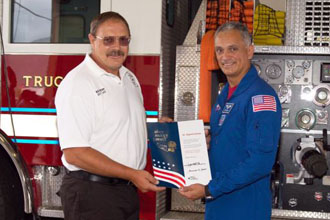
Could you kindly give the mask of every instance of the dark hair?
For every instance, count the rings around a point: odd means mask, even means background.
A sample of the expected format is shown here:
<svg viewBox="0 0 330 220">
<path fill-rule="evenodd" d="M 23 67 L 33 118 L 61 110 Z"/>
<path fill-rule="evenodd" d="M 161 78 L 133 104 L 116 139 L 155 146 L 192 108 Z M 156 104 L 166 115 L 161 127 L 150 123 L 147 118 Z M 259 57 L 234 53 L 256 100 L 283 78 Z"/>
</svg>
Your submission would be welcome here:
<svg viewBox="0 0 330 220">
<path fill-rule="evenodd" d="M 99 26 L 104 22 L 108 20 L 115 20 L 122 21 L 126 26 L 128 30 L 130 36 L 130 31 L 129 26 L 127 22 L 124 17 L 119 14 L 119 13 L 111 11 L 107 11 L 109 12 L 105 12 L 101 14 L 100 14 L 94 18 L 91 22 L 90 27 L 90 33 L 94 36 L 96 36 L 96 33 Z"/>
<path fill-rule="evenodd" d="M 252 42 L 252 38 L 246 26 L 246 25 L 243 24 L 238 22 L 230 21 L 220 26 L 216 31 L 214 36 L 216 37 L 220 32 L 222 32 L 230 30 L 236 30 L 240 32 L 243 39 L 247 45 L 250 45 Z"/>
</svg>

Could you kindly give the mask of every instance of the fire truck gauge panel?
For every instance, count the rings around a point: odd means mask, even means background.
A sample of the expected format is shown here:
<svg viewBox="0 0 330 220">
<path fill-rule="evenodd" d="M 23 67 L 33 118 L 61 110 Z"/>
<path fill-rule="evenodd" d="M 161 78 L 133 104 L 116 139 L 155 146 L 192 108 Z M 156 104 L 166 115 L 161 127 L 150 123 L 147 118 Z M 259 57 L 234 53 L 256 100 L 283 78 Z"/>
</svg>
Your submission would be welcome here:
<svg viewBox="0 0 330 220">
<path fill-rule="evenodd" d="M 284 70 L 285 60 L 281 59 L 254 59 L 256 60 L 252 60 L 252 62 L 256 68 L 258 73 L 260 77 L 270 84 L 282 84 L 284 80 L 284 76 L 283 72 Z"/>
<path fill-rule="evenodd" d="M 304 68 L 302 66 L 298 66 L 296 67 L 292 70 L 292 74 L 294 78 L 299 79 L 303 77 L 305 73 Z"/>
<path fill-rule="evenodd" d="M 254 64 L 255 67 L 259 76 L 261 75 L 261 68 L 258 64 Z"/>
<path fill-rule="evenodd" d="M 290 75 L 286 77 L 286 83 L 289 84 L 293 84 L 294 80 L 292 75 Z"/>
<path fill-rule="evenodd" d="M 288 108 L 283 108 L 282 111 L 282 116 L 281 127 L 284 128 L 290 127 L 289 126 L 289 121 L 290 117 L 289 119 L 290 113 L 290 109 Z"/>
<path fill-rule="evenodd" d="M 295 65 L 295 64 L 294 60 L 287 60 L 286 62 L 287 66 L 289 69 L 293 69 Z"/>
<path fill-rule="evenodd" d="M 289 122 L 289 118 L 282 118 L 281 123 L 281 128 L 288 128 L 290 124 Z"/>
<path fill-rule="evenodd" d="M 311 66 L 311 61 L 307 60 L 306 60 L 302 62 L 302 65 L 304 69 L 309 69 Z"/>
<path fill-rule="evenodd" d="M 292 93 L 290 85 L 281 84 L 283 85 L 279 85 L 278 94 L 279 98 L 281 103 L 290 103 L 291 101 L 291 97 Z"/>
<path fill-rule="evenodd" d="M 301 100 L 312 101 L 314 97 L 314 93 L 313 86 L 301 86 Z"/>
<path fill-rule="evenodd" d="M 324 84 L 320 84 L 314 88 L 314 97 L 313 102 L 315 105 L 324 107 L 329 105 L 330 103 L 330 88 L 329 86 Z"/>
<path fill-rule="evenodd" d="M 286 60 L 285 71 L 285 83 L 289 84 L 304 85 L 310 85 L 312 82 L 312 65 L 312 61 L 308 60 L 298 60 L 292 61 L 294 60 L 288 60 L 287 62 Z"/>
<path fill-rule="evenodd" d="M 316 112 L 317 121 L 316 124 L 320 124 L 327 125 L 328 123 L 328 113 L 327 109 L 317 109 Z"/>
<path fill-rule="evenodd" d="M 330 63 L 321 63 L 321 82 L 326 83 L 330 83 Z"/>
<path fill-rule="evenodd" d="M 290 115 L 290 109 L 288 108 L 283 108 L 282 111 L 282 117 L 286 118 L 287 116 L 287 119 Z"/>
<path fill-rule="evenodd" d="M 307 130 L 307 131 L 311 130 L 314 126 L 316 122 L 316 116 L 314 112 L 312 110 L 308 109 L 301 109 L 301 110 L 297 112 L 296 117 L 296 126 L 300 129 Z"/>
<path fill-rule="evenodd" d="M 282 74 L 282 70 L 280 66 L 276 64 L 272 64 L 268 66 L 267 66 L 266 70 L 265 73 L 266 71 L 266 76 L 271 79 L 278 79 Z"/>
</svg>

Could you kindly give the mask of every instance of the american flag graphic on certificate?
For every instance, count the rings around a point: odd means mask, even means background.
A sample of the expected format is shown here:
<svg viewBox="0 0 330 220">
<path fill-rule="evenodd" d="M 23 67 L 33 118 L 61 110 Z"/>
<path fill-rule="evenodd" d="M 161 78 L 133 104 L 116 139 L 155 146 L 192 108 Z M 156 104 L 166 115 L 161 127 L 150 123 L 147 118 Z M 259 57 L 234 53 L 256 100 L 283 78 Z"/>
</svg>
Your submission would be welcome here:
<svg viewBox="0 0 330 220">
<path fill-rule="evenodd" d="M 258 95 L 252 97 L 252 102 L 253 112 L 266 111 L 272 111 L 276 112 L 277 111 L 276 104 L 276 100 L 274 96 L 268 95 Z"/>
<path fill-rule="evenodd" d="M 178 188 L 185 186 L 185 178 L 176 168 L 175 164 L 172 164 L 159 161 L 160 160 L 153 159 L 153 169 L 155 178 L 161 181 L 168 183 L 168 184 L 176 186 Z"/>
<path fill-rule="evenodd" d="M 159 186 L 164 186 L 168 188 L 179 188 L 185 186 L 186 184 L 183 165 L 181 149 L 180 148 L 180 140 L 179 140 L 177 123 L 147 123 L 149 142 L 149 147 L 151 151 L 152 159 L 152 165 L 153 169 L 154 177 L 159 180 Z"/>
</svg>

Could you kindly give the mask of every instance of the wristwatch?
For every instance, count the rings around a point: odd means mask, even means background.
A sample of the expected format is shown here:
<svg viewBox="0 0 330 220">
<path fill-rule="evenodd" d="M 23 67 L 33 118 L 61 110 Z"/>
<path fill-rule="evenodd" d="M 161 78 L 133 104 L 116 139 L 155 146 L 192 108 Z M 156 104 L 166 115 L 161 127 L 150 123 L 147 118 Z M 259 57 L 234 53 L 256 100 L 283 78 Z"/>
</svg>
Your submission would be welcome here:
<svg viewBox="0 0 330 220">
<path fill-rule="evenodd" d="M 209 185 L 205 185 L 205 189 L 204 187 L 205 191 L 205 199 L 213 199 L 213 198 L 209 191 L 208 186 Z"/>
</svg>

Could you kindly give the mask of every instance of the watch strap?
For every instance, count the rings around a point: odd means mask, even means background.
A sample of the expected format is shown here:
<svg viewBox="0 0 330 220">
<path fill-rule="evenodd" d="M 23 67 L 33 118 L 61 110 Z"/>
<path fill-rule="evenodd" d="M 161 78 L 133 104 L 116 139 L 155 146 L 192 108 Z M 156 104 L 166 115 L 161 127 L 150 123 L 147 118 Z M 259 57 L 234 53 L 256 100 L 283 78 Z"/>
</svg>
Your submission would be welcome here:
<svg viewBox="0 0 330 220">
<path fill-rule="evenodd" d="M 208 199 L 213 199 L 213 198 L 209 190 L 208 185 L 205 185 L 205 189 L 204 187 L 205 191 L 205 198 Z"/>
</svg>

